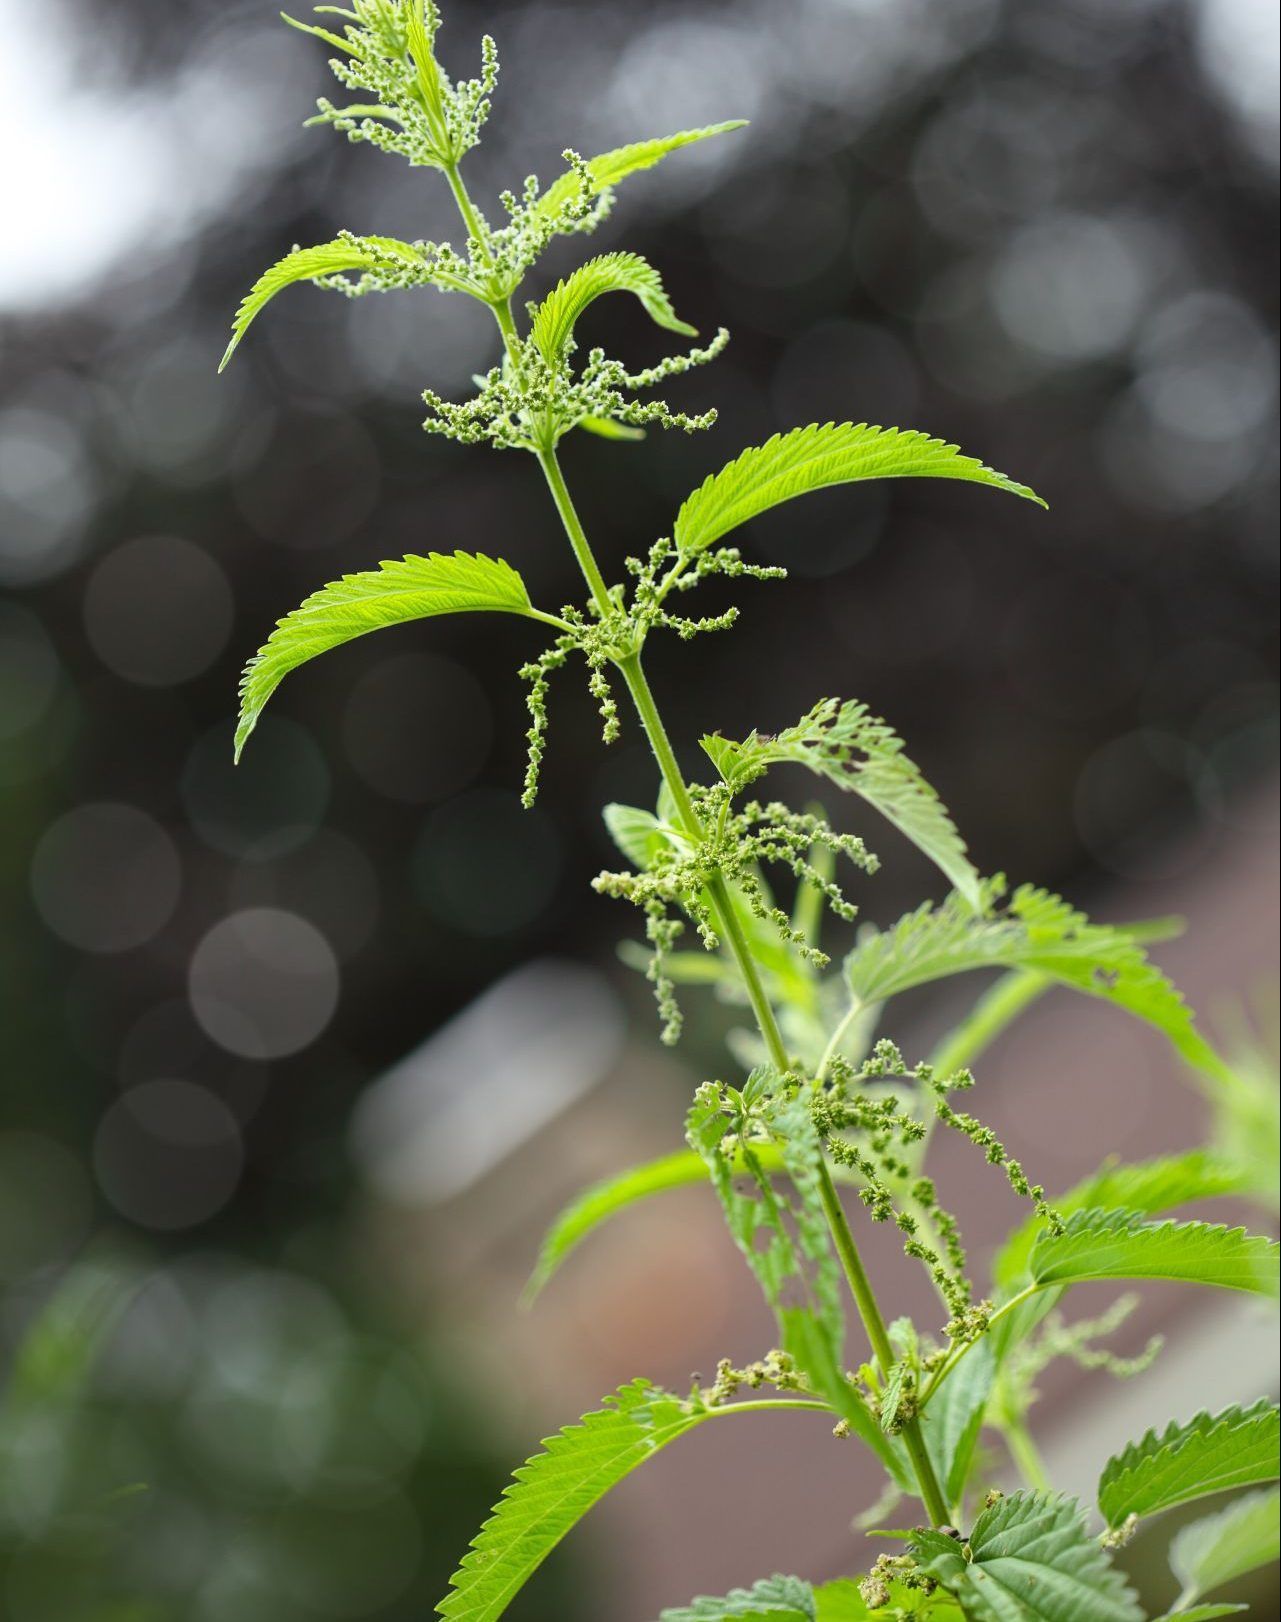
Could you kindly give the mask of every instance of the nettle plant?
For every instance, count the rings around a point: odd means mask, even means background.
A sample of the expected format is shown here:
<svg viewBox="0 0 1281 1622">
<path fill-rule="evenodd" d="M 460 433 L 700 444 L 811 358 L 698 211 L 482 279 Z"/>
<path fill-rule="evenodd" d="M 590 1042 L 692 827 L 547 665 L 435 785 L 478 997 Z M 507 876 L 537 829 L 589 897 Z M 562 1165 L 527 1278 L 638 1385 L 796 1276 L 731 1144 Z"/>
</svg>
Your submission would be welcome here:
<svg viewBox="0 0 1281 1622">
<path fill-rule="evenodd" d="M 1101 928 L 1046 891 L 979 877 L 945 809 L 889 727 L 857 702 L 827 698 L 778 734 L 703 738 L 704 781 L 684 775 L 642 667 L 648 638 L 670 632 L 685 640 L 733 626 L 738 609 L 700 618 L 682 612 L 686 594 L 714 576 L 780 580 L 786 571 L 749 562 L 727 538 L 753 517 L 815 489 L 871 478 L 959 479 L 1039 503 L 1033 491 L 924 433 L 848 423 L 802 426 L 744 451 L 687 497 L 671 529 L 611 583 L 586 535 L 556 457 L 560 439 L 578 429 L 616 440 L 711 426 L 645 393 L 719 354 L 728 334 L 638 371 L 575 341 L 577 320 L 604 293 L 631 292 L 661 329 L 690 337 L 650 263 L 628 251 L 592 257 L 516 314 L 518 293 L 556 239 L 590 232 L 610 212 L 617 183 L 688 145 L 739 128 L 733 122 L 638 142 L 588 160 L 566 150 L 566 170 L 545 190 L 533 176 L 500 197 L 501 223 L 491 223 L 468 194 L 459 166 L 480 137 L 499 69 L 493 40 L 484 39 L 479 78 L 452 82 L 435 55 L 439 18 L 433 0 L 351 0 L 351 8 L 321 7 L 333 27 L 293 23 L 334 50 L 333 71 L 354 102 L 320 101 L 316 121 L 444 176 L 462 218 L 462 246 L 352 234 L 289 253 L 260 278 L 237 313 L 229 356 L 272 296 L 299 280 L 354 296 L 428 287 L 479 299 L 496 321 L 501 356 L 462 404 L 426 391 L 428 432 L 532 455 L 542 474 L 587 587 L 586 603 L 542 610 L 510 564 L 470 551 L 404 557 L 324 586 L 280 622 L 243 676 L 238 754 L 282 677 L 309 659 L 374 629 L 446 613 L 507 612 L 548 628 L 547 649 L 522 667 L 531 717 L 525 804 L 537 794 L 552 673 L 581 658 L 608 744 L 621 733 L 623 690 L 653 753 L 660 785 L 654 810 L 608 805 L 604 819 L 627 864 L 594 882 L 641 911 L 648 950 L 635 946 L 657 999 L 664 1041 L 680 1035 L 679 986 L 709 987 L 755 1022 L 732 1039 L 725 1074 L 698 1087 L 686 1120 L 687 1149 L 589 1190 L 549 1233 L 531 1288 L 540 1288 L 577 1243 L 628 1204 L 681 1184 L 708 1181 L 776 1319 L 776 1343 L 743 1368 L 723 1359 L 712 1383 L 673 1393 L 640 1378 L 551 1439 L 518 1472 L 456 1571 L 438 1614 L 458 1622 L 499 1618 L 549 1552 L 613 1485 L 668 1444 L 706 1423 L 785 1409 L 872 1450 L 888 1486 L 867 1526 L 907 1499 L 906 1528 L 864 1576 L 818 1585 L 783 1575 L 664 1614 L 666 1622 L 894 1617 L 1012 1622 L 1132 1622 L 1144 1614 L 1112 1557 L 1142 1519 L 1234 1487 L 1255 1489 L 1180 1531 L 1170 1551 L 1183 1622 L 1235 1610 L 1201 1598 L 1277 1553 L 1278 1409 L 1268 1402 L 1204 1413 L 1131 1441 L 1103 1464 L 1096 1513 L 1053 1489 L 1026 1426 L 1038 1375 L 1056 1357 L 1121 1374 L 1139 1372 L 1157 1350 L 1126 1362 L 1104 1345 L 1134 1303 L 1126 1298 L 1094 1320 L 1067 1322 L 1060 1307 L 1074 1283 L 1158 1278 L 1275 1295 L 1278 1247 L 1237 1227 L 1156 1218 L 1186 1202 L 1249 1191 L 1249 1174 L 1226 1154 L 1203 1151 L 1102 1170 L 1052 1201 L 984 1122 L 959 1104 L 975 1084 L 970 1065 L 1019 1012 L 1055 984 L 1111 1003 L 1160 1030 L 1212 1090 L 1235 1082 L 1143 945 L 1161 930 Z M 821 814 L 760 795 L 761 780 L 783 763 L 804 765 L 829 789 L 858 795 L 937 864 L 953 891 L 883 932 L 865 928 L 837 966 L 819 946 L 822 917 L 854 918 L 838 872 L 872 875 L 876 856 Z M 1028 1208 L 983 1282 L 970 1269 L 959 1227 L 924 1167 L 938 1128 L 962 1135 Z M 900 992 L 983 968 L 1002 972 L 927 1062 L 910 1062 L 875 1030 L 880 1012 Z M 891 1224 L 937 1291 L 939 1308 L 925 1326 L 888 1312 L 870 1284 L 855 1230 L 868 1223 Z M 1001 1436 L 1024 1487 L 997 1491 L 983 1432 Z"/>
</svg>

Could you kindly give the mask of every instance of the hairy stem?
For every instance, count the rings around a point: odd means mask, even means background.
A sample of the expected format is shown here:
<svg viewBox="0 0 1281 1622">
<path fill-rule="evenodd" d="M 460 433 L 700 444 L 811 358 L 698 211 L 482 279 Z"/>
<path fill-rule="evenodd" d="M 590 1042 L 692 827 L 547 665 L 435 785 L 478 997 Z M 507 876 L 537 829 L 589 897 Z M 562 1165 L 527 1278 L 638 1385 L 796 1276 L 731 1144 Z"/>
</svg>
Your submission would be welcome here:
<svg viewBox="0 0 1281 1622">
<path fill-rule="evenodd" d="M 719 874 L 708 886 L 710 908 L 716 930 L 735 959 L 772 1064 L 781 1071 L 789 1069 L 789 1059 L 777 1019 L 762 982 L 731 893 Z M 861 1320 L 878 1363 L 885 1372 L 895 1360 L 881 1314 L 825 1159 L 820 1155 L 819 1170 L 824 1209 Z M 662 775 L 684 822 L 695 836 L 702 831 L 686 784 L 642 666 L 639 652 L 633 652 L 618 663 Z M 577 558 L 595 597 L 598 580 L 607 603 L 608 597 L 588 541 L 563 478 L 554 451 L 544 451 L 538 456 Z M 947 1523 L 949 1513 L 924 1443 L 918 1420 L 907 1422 L 902 1433 L 928 1511 L 935 1526 Z"/>
<path fill-rule="evenodd" d="M 826 1161 L 819 1157 L 819 1188 L 821 1200 L 845 1275 L 876 1360 L 884 1377 L 896 1359 L 883 1318 Z M 947 1524 L 949 1512 L 926 1447 L 918 1418 L 912 1418 L 904 1424 L 902 1436 L 921 1489 L 924 1502 L 935 1526 Z"/>
<path fill-rule="evenodd" d="M 708 884 L 709 906 L 715 928 L 736 963 L 772 1064 L 782 1073 L 791 1068 L 786 1045 L 740 920 L 734 896 L 719 873 Z M 882 1316 L 824 1157 L 820 1153 L 819 1170 L 824 1209 L 866 1335 L 883 1373 L 895 1361 Z M 669 737 L 643 669 L 639 648 L 616 661 L 661 773 L 683 823 L 695 838 L 703 831 Z M 602 618 L 614 609 L 610 593 L 566 484 L 554 447 L 546 444 L 536 454 L 575 557 Z M 901 1432 L 928 1512 L 935 1525 L 947 1524 L 948 1512 L 917 1419 L 911 1419 Z M 484 251 L 483 227 L 455 164 L 445 171 L 467 231 Z M 509 356 L 518 357 L 518 339 L 509 298 L 491 305 Z"/>
</svg>

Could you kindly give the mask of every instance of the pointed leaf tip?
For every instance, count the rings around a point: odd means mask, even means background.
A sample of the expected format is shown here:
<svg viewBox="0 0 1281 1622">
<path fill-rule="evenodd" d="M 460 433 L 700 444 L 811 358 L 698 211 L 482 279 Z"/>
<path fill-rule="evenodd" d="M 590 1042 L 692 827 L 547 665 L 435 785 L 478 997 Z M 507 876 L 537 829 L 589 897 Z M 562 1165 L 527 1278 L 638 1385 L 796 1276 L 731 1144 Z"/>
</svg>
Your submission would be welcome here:
<svg viewBox="0 0 1281 1622">
<path fill-rule="evenodd" d="M 264 645 L 245 667 L 240 685 L 241 705 L 234 747 L 237 760 L 265 705 L 286 674 L 321 653 L 376 629 L 445 613 L 499 611 L 528 616 L 534 613 L 524 582 L 511 565 L 479 553 L 455 552 L 384 561 L 377 569 L 346 576 L 321 588 L 279 622 Z"/>
</svg>

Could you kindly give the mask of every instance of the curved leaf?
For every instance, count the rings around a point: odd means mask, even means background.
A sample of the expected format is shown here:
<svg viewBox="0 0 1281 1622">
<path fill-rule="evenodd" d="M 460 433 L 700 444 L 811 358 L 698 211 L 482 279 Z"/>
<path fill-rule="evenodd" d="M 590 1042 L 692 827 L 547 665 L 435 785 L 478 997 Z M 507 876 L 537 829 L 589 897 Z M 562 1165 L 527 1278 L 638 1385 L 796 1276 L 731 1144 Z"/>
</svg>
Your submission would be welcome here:
<svg viewBox="0 0 1281 1622">
<path fill-rule="evenodd" d="M 1184 1527 L 1171 1543 L 1170 1564 L 1183 1587 L 1178 1606 L 1184 1607 L 1205 1593 L 1272 1562 L 1281 1557 L 1281 1535 L 1278 1530 L 1281 1495 L 1276 1489 L 1243 1496 L 1221 1511 Z"/>
<path fill-rule="evenodd" d="M 554 288 L 533 312 L 530 337 L 548 365 L 557 365 L 564 359 L 577 321 L 594 300 L 610 292 L 632 292 L 649 315 L 662 328 L 689 336 L 696 336 L 696 329 L 677 319 L 657 270 L 636 253 L 618 252 L 597 257 L 580 266 Z"/>
<path fill-rule="evenodd" d="M 659 1622 L 816 1622 L 817 1613 L 814 1591 L 810 1584 L 798 1578 L 776 1575 L 756 1583 L 749 1589 L 735 1589 L 723 1597 L 699 1596 L 688 1606 L 662 1610 Z"/>
<path fill-rule="evenodd" d="M 666 137 L 649 139 L 619 147 L 590 159 L 587 164 L 593 194 L 600 194 L 631 174 L 650 168 L 671 153 L 691 144 L 745 127 L 746 120 L 732 120 L 710 126 L 681 131 Z M 559 176 L 540 198 L 537 207 L 539 215 L 550 216 L 556 214 L 578 194 L 579 174 L 572 169 Z"/>
<path fill-rule="evenodd" d="M 611 837 L 618 848 L 638 870 L 644 870 L 667 843 L 665 824 L 651 812 L 612 801 L 603 808 L 602 816 Z"/>
<path fill-rule="evenodd" d="M 962 1067 L 971 1066 L 1015 1019 L 1055 983 L 1040 971 L 1015 969 L 1004 974 L 979 996 L 968 1014 L 943 1037 L 929 1057 L 936 1073 L 949 1074 Z M 1184 930 L 1183 919 L 1165 916 L 1119 926 L 1121 932 L 1137 943 L 1145 945 L 1178 937 Z"/>
<path fill-rule="evenodd" d="M 865 1003 L 879 1002 L 917 986 L 982 968 L 1032 969 L 1073 990 L 1109 1001 L 1159 1029 L 1190 1064 L 1219 1080 L 1232 1074 L 1199 1032 L 1179 992 L 1147 957 L 1135 935 L 1126 929 L 1095 924 L 1060 898 L 1028 884 L 1017 888 L 1004 912 L 982 917 L 954 897 L 938 907 L 927 905 L 904 917 L 893 930 L 868 935 L 845 960 L 846 978 L 854 995 Z"/>
<path fill-rule="evenodd" d="M 905 477 L 949 478 L 985 484 L 1046 505 L 1033 491 L 961 453 L 956 447 L 917 431 L 848 423 L 805 426 L 774 437 L 761 446 L 750 448 L 706 481 L 686 499 L 677 516 L 674 537 L 681 554 L 697 554 L 746 521 L 781 503 L 822 487 L 876 478 Z"/>
<path fill-rule="evenodd" d="M 1020 1492 L 1009 1495 L 979 1515 L 966 1548 L 942 1532 L 918 1533 L 910 1546 L 921 1567 L 957 1598 L 971 1622 L 1142 1622 L 1143 1613 L 1121 1575 L 1112 1568 L 1106 1553 L 1086 1532 L 1083 1513 L 1075 1500 L 1059 1495 Z"/>
<path fill-rule="evenodd" d="M 292 284 L 353 270 L 373 271 L 391 269 L 413 274 L 427 269 L 421 252 L 412 245 L 392 238 L 362 237 L 346 234 L 328 243 L 308 248 L 296 248 L 262 274 L 242 301 L 233 322 L 232 337 L 219 365 L 219 373 L 225 368 L 251 324 L 275 295 Z"/>
<path fill-rule="evenodd" d="M 1056 1211 L 1065 1217 L 1085 1208 L 1124 1210 L 1152 1216 L 1200 1200 L 1239 1193 L 1250 1183 L 1246 1171 L 1203 1149 L 1180 1155 L 1160 1158 L 1141 1163 L 1106 1165 L 1052 1202 Z M 1034 1215 L 1011 1234 L 992 1263 L 994 1281 L 1008 1291 L 1016 1290 L 1025 1277 L 1031 1253 L 1045 1226 L 1042 1220 Z"/>
<path fill-rule="evenodd" d="M 861 701 L 822 700 L 797 724 L 770 738 L 754 733 L 738 744 L 715 735 L 703 738 L 702 746 L 728 784 L 736 789 L 747 785 L 774 764 L 797 763 L 867 801 L 934 862 L 973 908 L 980 908 L 983 900 L 980 877 L 967 857 L 965 844 L 934 789 L 904 752 L 902 740 L 884 721 L 872 715 Z"/>
<path fill-rule="evenodd" d="M 1073 1214 L 1059 1235 L 1044 1231 L 1033 1248 L 1028 1269 L 1034 1283 L 1042 1287 L 1095 1280 L 1162 1279 L 1199 1283 L 1248 1292 L 1275 1295 L 1278 1287 L 1278 1244 L 1262 1236 L 1248 1236 L 1244 1229 L 1200 1222 L 1145 1223 L 1139 1213 L 1090 1209 Z"/>
<path fill-rule="evenodd" d="M 602 1407 L 544 1441 L 543 1450 L 520 1467 L 452 1578 L 449 1591 L 437 1606 L 437 1615 L 452 1622 L 495 1622 L 552 1549 L 598 1500 L 642 1462 L 713 1416 L 751 1410 L 751 1404 L 715 1408 L 678 1398 L 642 1379 L 621 1388 Z"/>
<path fill-rule="evenodd" d="M 235 738 L 237 760 L 267 701 L 286 674 L 319 654 L 378 628 L 441 614 L 474 611 L 502 611 L 537 617 L 520 576 L 509 564 L 480 554 L 458 552 L 382 562 L 377 570 L 348 575 L 321 588 L 280 621 L 266 643 L 246 666 L 240 685 L 240 715 Z"/>
<path fill-rule="evenodd" d="M 1245 1410 L 1234 1406 L 1212 1416 L 1204 1411 L 1185 1423 L 1172 1422 L 1161 1434 L 1151 1431 L 1108 1461 L 1100 1479 L 1097 1503 L 1109 1526 L 1118 1528 L 1130 1517 L 1154 1514 L 1220 1491 L 1270 1482 L 1281 1476 L 1281 1412 L 1275 1403 L 1262 1401 Z"/>
<path fill-rule="evenodd" d="M 538 1295 L 568 1256 L 594 1229 L 629 1206 L 666 1190 L 710 1181 L 708 1167 L 694 1150 L 684 1149 L 601 1180 L 582 1192 L 559 1214 L 545 1236 L 536 1265 L 524 1292 L 526 1303 Z"/>
</svg>

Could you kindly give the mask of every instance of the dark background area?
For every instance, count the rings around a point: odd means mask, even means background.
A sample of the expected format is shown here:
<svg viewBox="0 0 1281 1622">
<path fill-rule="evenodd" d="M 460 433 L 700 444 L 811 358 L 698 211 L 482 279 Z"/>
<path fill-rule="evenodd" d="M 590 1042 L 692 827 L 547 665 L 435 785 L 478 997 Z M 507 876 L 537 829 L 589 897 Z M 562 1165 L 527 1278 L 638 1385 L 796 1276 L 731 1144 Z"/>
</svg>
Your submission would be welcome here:
<svg viewBox="0 0 1281 1622">
<path fill-rule="evenodd" d="M 509 558 L 548 607 L 579 596 L 571 561 L 532 463 L 423 436 L 421 387 L 460 397 L 495 355 L 484 311 L 434 292 L 344 301 L 301 287 L 271 305 L 222 379 L 214 375 L 235 303 L 267 263 L 342 226 L 409 237 L 458 235 L 440 179 L 298 124 L 330 86 L 322 47 L 279 26 L 265 4 L 60 3 L 33 17 L 5 4 L 12 116 L 0 298 L 0 784 L 0 1014 L 5 1088 L 0 1137 L 0 1334 L 12 1346 L 69 1262 L 134 1282 L 93 1394 L 70 1418 L 10 1431 L 8 1467 L 31 1472 L 7 1515 L 5 1603 L 17 1622 L 56 1617 L 421 1617 L 531 1431 L 520 1416 L 519 1369 L 491 1412 L 446 1326 L 371 1243 L 346 1131 L 365 1086 L 506 972 L 547 955 L 606 965 L 631 920 L 588 888 L 610 850 L 598 820 L 604 799 L 652 803 L 654 775 L 633 726 L 608 753 L 577 675 L 559 680 L 538 810 L 519 810 L 525 717 L 516 668 L 539 647 L 532 627 L 469 616 L 365 639 L 290 679 L 235 772 L 230 747 L 238 670 L 278 617 L 326 579 L 410 551 L 472 547 Z M 726 358 L 669 390 L 677 405 L 722 413 L 709 435 L 565 444 L 566 471 L 608 573 L 666 531 L 684 494 L 744 446 L 808 420 L 869 420 L 928 430 L 1037 488 L 1050 512 L 962 485 L 893 483 L 814 495 L 750 527 L 744 549 L 792 571 L 787 585 L 742 585 L 736 632 L 652 648 L 651 676 L 675 732 L 776 730 L 825 694 L 861 697 L 893 723 L 952 809 L 979 865 L 1104 903 L 1117 885 L 1151 896 L 1255 836 L 1276 756 L 1276 19 L 1250 0 L 722 4 L 540 4 L 448 6 L 440 50 L 448 68 L 470 73 L 482 28 L 496 35 L 505 69 L 486 143 L 468 164 L 477 200 L 580 151 L 742 115 L 752 126 L 628 181 L 601 233 L 554 248 L 530 296 L 587 254 L 621 243 L 657 264 L 684 318 L 734 334 Z M 884 873 L 858 899 L 881 922 L 935 890 L 925 864 L 883 838 Z M 607 300 L 583 332 L 641 363 L 661 351 L 636 311 Z M 686 1063 L 659 1073 L 669 1137 L 717 1031 L 695 1019 Z M 572 1580 L 555 1569 L 528 1617 L 572 1617 Z M 615 969 L 639 1043 L 653 1035 L 645 989 Z M 150 1491 L 108 1511 L 96 1497 L 135 1480 Z"/>
</svg>

